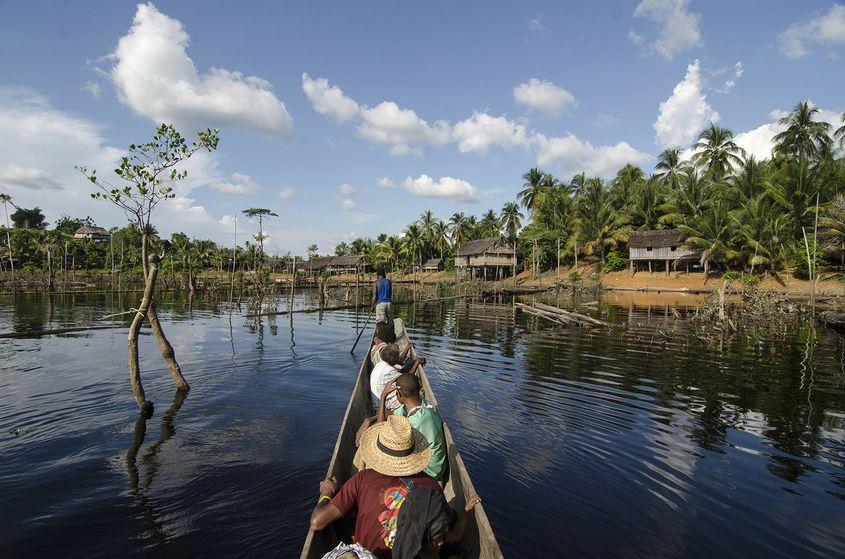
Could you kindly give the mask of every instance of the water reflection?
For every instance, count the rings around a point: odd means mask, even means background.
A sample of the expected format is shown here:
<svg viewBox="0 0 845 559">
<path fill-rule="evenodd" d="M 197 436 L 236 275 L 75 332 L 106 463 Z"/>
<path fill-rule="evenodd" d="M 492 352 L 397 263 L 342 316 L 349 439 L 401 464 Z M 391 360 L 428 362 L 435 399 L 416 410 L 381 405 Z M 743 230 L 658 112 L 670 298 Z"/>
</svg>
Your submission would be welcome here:
<svg viewBox="0 0 845 559">
<path fill-rule="evenodd" d="M 187 391 L 176 391 L 171 405 L 163 415 L 160 428 L 160 434 L 158 440 L 150 446 L 141 458 L 141 464 L 145 469 L 145 476 L 142 484 L 137 457 L 145 438 L 149 417 L 142 412 L 134 424 L 134 434 L 132 443 L 126 453 L 126 468 L 129 478 L 130 493 L 138 502 L 147 529 L 146 534 L 158 545 L 163 546 L 168 543 L 163 524 L 157 517 L 154 505 L 150 496 L 151 488 L 159 472 L 161 465 L 158 454 L 161 448 L 175 433 L 174 420 L 187 396 Z"/>
</svg>

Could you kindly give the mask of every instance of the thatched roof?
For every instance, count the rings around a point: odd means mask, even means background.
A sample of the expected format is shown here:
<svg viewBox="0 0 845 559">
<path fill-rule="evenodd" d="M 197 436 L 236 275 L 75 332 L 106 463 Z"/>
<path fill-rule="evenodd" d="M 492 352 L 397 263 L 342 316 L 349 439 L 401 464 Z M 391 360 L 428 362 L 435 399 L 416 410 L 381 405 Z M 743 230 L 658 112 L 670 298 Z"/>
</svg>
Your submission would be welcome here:
<svg viewBox="0 0 845 559">
<path fill-rule="evenodd" d="M 423 266 L 424 269 L 431 268 L 439 268 L 442 263 L 442 259 L 438 258 L 431 258 L 427 260 Z"/>
<path fill-rule="evenodd" d="M 304 268 L 311 270 L 317 270 L 325 268 L 331 261 L 334 257 L 329 256 L 325 257 L 315 257 L 311 259 L 304 263 Z"/>
<path fill-rule="evenodd" d="M 501 237 L 490 237 L 486 238 L 470 241 L 459 248 L 455 256 L 462 257 L 478 255 L 485 253 L 503 253 L 512 254 L 513 248 L 510 244 Z"/>
<path fill-rule="evenodd" d="M 685 236 L 680 230 L 674 229 L 669 230 L 653 230 L 635 231 L 631 232 L 628 244 L 629 248 L 659 248 L 684 245 Z"/>
<path fill-rule="evenodd" d="M 331 258 L 329 265 L 336 266 L 358 266 L 364 264 L 364 256 L 360 255 L 352 255 L 350 256 L 336 256 Z"/>
<path fill-rule="evenodd" d="M 74 235 L 87 235 L 104 236 L 108 236 L 109 234 L 107 230 L 101 227 L 84 225 L 78 228 L 75 232 Z"/>
</svg>

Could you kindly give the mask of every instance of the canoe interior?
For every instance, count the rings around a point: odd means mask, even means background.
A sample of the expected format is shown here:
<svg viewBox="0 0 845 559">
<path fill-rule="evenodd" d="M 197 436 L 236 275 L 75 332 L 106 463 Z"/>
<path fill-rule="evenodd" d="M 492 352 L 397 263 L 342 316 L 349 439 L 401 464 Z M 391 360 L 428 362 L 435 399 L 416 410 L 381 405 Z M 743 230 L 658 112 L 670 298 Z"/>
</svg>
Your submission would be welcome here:
<svg viewBox="0 0 845 559">
<path fill-rule="evenodd" d="M 371 416 L 372 411 L 369 392 L 369 378 L 371 367 L 368 351 L 360 368 L 350 400 L 347 407 L 326 477 L 334 476 L 341 485 L 352 475 L 352 462 L 356 449 L 354 440 L 357 430 L 365 418 Z M 476 491 L 445 420 L 443 424 L 449 462 L 449 470 L 443 493 L 454 510 L 463 511 L 467 497 Z M 483 506 L 475 507 L 475 513 L 468 523 L 461 545 L 468 553 L 467 557 L 473 559 L 501 558 L 502 554 Z M 340 538 L 348 542 L 352 525 L 341 523 L 318 532 L 308 531 L 300 559 L 319 559 L 336 546 Z M 437 401 L 422 366 L 418 370 L 425 398 L 439 411 Z M 397 342 L 402 350 L 410 343 L 401 319 L 395 319 Z"/>
</svg>

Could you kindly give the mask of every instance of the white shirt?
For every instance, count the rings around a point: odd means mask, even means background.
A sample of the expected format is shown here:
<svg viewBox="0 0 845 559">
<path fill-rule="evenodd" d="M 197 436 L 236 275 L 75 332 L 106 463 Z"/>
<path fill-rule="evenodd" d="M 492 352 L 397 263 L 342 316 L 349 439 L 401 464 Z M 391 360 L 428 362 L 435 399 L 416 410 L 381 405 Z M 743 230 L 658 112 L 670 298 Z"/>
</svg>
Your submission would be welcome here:
<svg viewBox="0 0 845 559">
<path fill-rule="evenodd" d="M 381 354 L 381 350 L 388 345 L 386 342 L 382 342 L 372 347 L 370 355 L 371 361 L 374 365 L 382 361 Z"/>
<path fill-rule="evenodd" d="M 400 371 L 395 367 L 388 364 L 384 361 L 381 361 L 372 368 L 370 379 L 370 384 L 373 406 L 376 410 L 379 407 L 382 393 L 386 386 L 400 375 Z M 387 397 L 386 402 L 387 410 L 390 411 L 397 408 L 399 405 L 395 391 Z"/>
</svg>

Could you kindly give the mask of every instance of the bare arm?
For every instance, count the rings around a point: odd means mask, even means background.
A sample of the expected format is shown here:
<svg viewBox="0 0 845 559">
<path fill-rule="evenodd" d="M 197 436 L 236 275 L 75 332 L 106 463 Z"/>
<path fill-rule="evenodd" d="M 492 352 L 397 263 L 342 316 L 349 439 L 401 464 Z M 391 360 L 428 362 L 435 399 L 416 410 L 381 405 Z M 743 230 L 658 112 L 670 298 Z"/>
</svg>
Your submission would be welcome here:
<svg viewBox="0 0 845 559">
<path fill-rule="evenodd" d="M 419 366 L 422 365 L 424 366 L 427 362 L 424 357 L 418 357 L 420 358 L 415 358 L 412 362 L 402 368 L 400 372 L 403 373 L 407 373 L 416 374 L 416 371 Z"/>
<path fill-rule="evenodd" d="M 377 413 L 377 418 L 376 422 L 382 422 L 386 421 L 386 400 L 389 395 L 396 389 L 396 384 L 394 380 L 386 386 L 381 395 L 379 409 Z"/>
<path fill-rule="evenodd" d="M 408 344 L 405 349 L 404 349 L 400 355 L 399 360 L 400 363 L 404 363 L 408 356 L 411 350 L 411 349 L 415 347 L 413 344 Z"/>
<path fill-rule="evenodd" d="M 320 498 L 315 508 L 312 513 L 310 525 L 311 529 L 317 531 L 321 530 L 334 521 L 342 517 L 341 511 L 330 502 L 330 498 L 334 496 L 337 492 L 337 484 L 336 479 L 332 478 L 323 480 L 320 485 Z"/>
<path fill-rule="evenodd" d="M 480 498 L 476 495 L 472 495 L 468 500 L 463 514 L 459 514 L 459 516 L 453 527 L 448 531 L 446 533 L 444 537 L 445 542 L 450 543 L 459 541 L 462 537 L 467 525 L 470 515 L 474 515 L 474 507 L 480 502 Z"/>
</svg>

